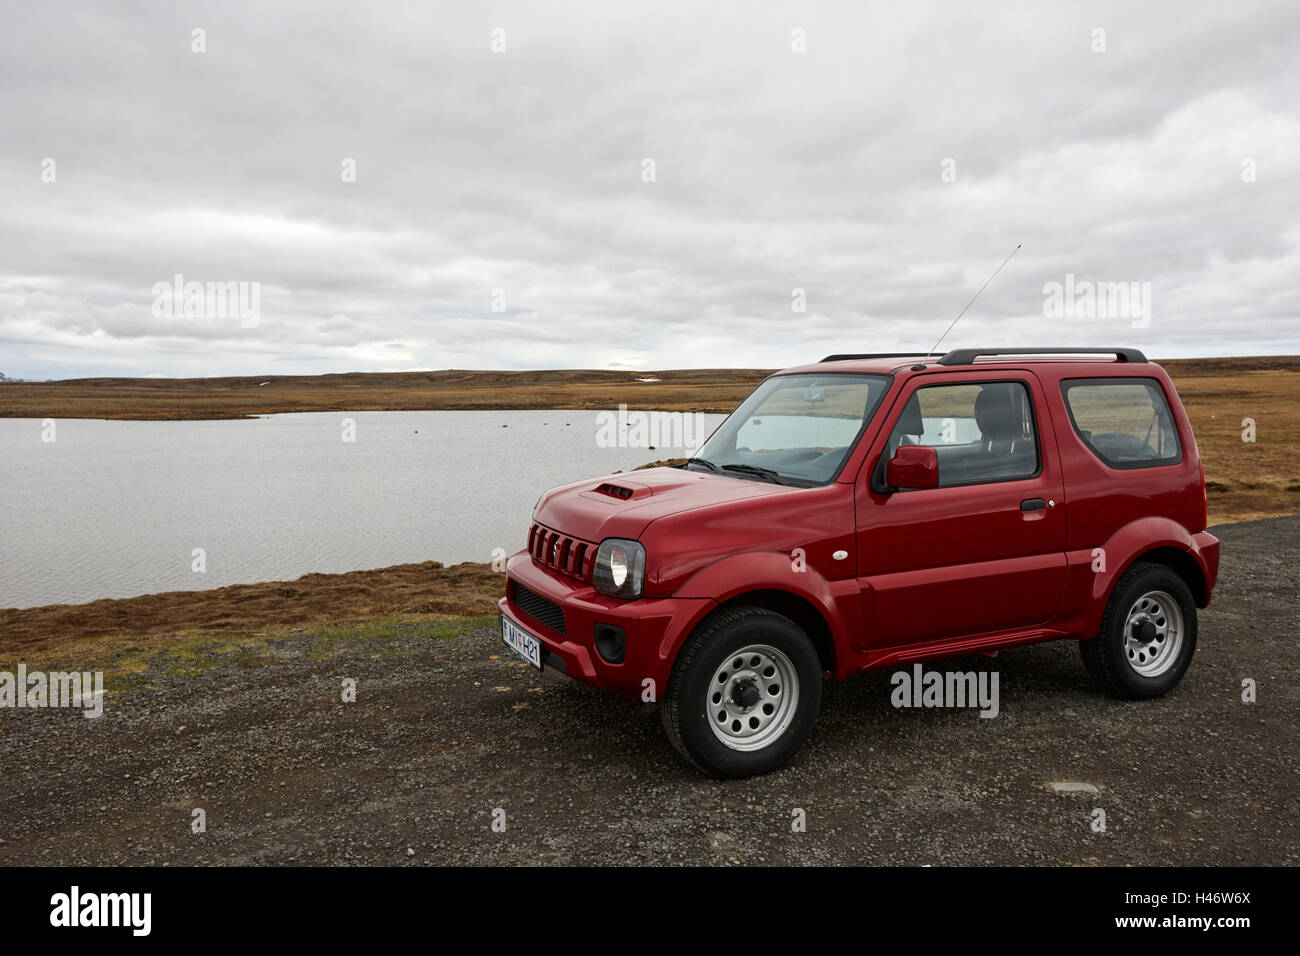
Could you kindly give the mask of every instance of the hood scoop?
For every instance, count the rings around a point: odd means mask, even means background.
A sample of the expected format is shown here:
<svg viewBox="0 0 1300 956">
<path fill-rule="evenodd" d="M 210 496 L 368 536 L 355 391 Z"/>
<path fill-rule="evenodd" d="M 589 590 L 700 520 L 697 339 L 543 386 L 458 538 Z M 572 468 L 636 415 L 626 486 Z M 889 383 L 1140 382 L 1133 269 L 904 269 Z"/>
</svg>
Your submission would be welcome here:
<svg viewBox="0 0 1300 956">
<path fill-rule="evenodd" d="M 594 489 L 595 493 L 619 500 L 634 500 L 650 496 L 652 493 L 650 488 L 643 485 L 624 485 L 611 482 L 603 482 Z"/>
</svg>

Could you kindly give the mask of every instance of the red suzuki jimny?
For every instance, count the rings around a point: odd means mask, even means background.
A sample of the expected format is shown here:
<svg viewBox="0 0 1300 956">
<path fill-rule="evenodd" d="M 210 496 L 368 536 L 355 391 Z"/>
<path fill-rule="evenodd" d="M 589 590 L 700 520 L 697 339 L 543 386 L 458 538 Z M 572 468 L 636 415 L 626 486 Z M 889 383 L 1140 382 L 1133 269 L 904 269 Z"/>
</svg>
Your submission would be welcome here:
<svg viewBox="0 0 1300 956">
<path fill-rule="evenodd" d="M 541 495 L 525 550 L 510 558 L 500 620 L 505 641 L 536 668 L 550 667 L 594 687 L 661 703 L 662 721 L 675 747 L 703 771 L 728 778 L 767 772 L 788 760 L 809 736 L 820 707 L 823 677 L 842 679 L 861 671 L 1060 638 L 1078 639 L 1086 668 L 1105 690 L 1126 698 L 1158 697 L 1176 686 L 1191 662 L 1197 638 L 1197 608 L 1207 607 L 1217 575 L 1220 543 L 1206 529 L 1203 471 L 1188 419 L 1167 374 L 1135 349 L 958 349 L 938 358 L 893 354 L 839 355 L 773 375 L 761 383 L 686 463 L 572 483 Z"/>
</svg>

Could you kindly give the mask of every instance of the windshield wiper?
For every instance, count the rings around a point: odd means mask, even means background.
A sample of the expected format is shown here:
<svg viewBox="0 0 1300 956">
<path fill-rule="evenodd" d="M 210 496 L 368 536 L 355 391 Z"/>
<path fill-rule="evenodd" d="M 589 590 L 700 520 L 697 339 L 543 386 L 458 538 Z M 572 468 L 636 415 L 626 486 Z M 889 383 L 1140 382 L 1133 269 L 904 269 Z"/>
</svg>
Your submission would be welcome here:
<svg viewBox="0 0 1300 956">
<path fill-rule="evenodd" d="M 692 457 L 687 459 L 681 466 L 684 468 L 692 464 L 700 464 L 705 466 L 715 473 L 719 471 L 718 466 L 713 462 L 703 458 L 696 457 Z"/>
<path fill-rule="evenodd" d="M 772 469 L 746 464 L 723 464 L 722 469 L 729 471 L 734 471 L 757 476 L 778 484 L 786 484 L 780 473 Z"/>
</svg>

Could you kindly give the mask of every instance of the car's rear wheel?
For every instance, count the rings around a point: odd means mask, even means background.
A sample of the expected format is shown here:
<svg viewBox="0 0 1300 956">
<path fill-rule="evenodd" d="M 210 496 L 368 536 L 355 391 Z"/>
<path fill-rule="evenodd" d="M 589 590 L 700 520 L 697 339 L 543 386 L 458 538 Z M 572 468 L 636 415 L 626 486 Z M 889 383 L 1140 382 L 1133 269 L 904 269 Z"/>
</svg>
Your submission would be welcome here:
<svg viewBox="0 0 1300 956">
<path fill-rule="evenodd" d="M 1168 692 L 1179 682 L 1189 666 L 1195 650 L 1197 635 L 1196 606 L 1192 595 L 1183 578 L 1168 566 L 1140 563 L 1128 569 L 1114 586 L 1097 637 L 1079 642 L 1085 666 L 1099 685 L 1114 696 L 1135 699 L 1158 697 Z"/>
<path fill-rule="evenodd" d="M 792 620 L 763 608 L 744 606 L 725 610 L 706 620 L 685 644 L 677 658 L 661 709 L 664 726 L 673 745 L 694 765 L 717 777 L 743 777 L 768 772 L 787 762 L 808 738 L 819 711 L 822 691 L 821 663 L 809 638 Z"/>
</svg>

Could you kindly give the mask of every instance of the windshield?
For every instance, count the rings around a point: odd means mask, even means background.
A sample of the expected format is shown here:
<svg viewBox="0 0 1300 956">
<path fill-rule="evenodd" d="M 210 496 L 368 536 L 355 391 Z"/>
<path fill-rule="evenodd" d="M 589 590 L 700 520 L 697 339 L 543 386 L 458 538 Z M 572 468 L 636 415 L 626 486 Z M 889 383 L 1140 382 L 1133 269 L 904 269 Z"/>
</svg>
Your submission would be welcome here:
<svg viewBox="0 0 1300 956">
<path fill-rule="evenodd" d="M 775 481 L 795 485 L 824 484 L 835 477 L 888 387 L 889 376 L 845 373 L 778 375 L 763 382 L 709 438 L 686 467 L 701 470 L 713 469 L 740 478 Z"/>
</svg>

